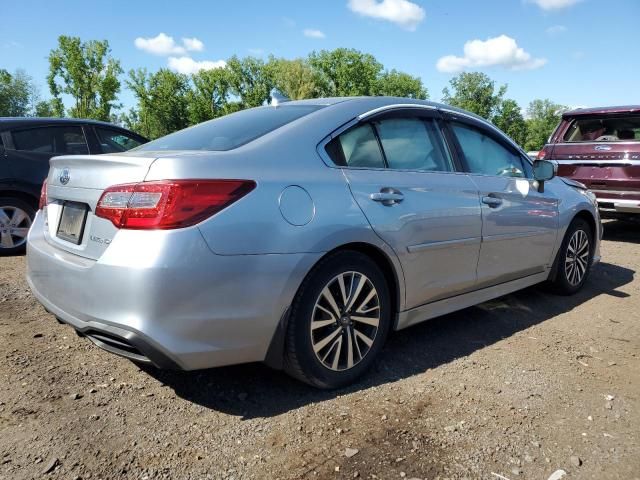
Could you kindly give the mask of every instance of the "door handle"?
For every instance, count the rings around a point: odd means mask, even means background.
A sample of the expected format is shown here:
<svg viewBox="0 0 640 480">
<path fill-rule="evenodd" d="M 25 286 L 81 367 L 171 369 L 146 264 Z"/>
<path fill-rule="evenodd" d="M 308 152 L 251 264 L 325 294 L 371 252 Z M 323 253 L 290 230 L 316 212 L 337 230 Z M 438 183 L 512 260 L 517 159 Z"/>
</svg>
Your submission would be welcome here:
<svg viewBox="0 0 640 480">
<path fill-rule="evenodd" d="M 482 197 L 482 203 L 483 203 L 487 205 L 491 208 L 496 208 L 499 206 L 503 203 L 502 199 L 496 197 L 490 196 L 486 196 Z"/>
<path fill-rule="evenodd" d="M 400 191 L 390 187 L 383 187 L 379 193 L 372 193 L 370 196 L 371 200 L 381 203 L 386 206 L 391 206 L 395 204 L 400 203 L 404 198 L 403 194 Z"/>
</svg>

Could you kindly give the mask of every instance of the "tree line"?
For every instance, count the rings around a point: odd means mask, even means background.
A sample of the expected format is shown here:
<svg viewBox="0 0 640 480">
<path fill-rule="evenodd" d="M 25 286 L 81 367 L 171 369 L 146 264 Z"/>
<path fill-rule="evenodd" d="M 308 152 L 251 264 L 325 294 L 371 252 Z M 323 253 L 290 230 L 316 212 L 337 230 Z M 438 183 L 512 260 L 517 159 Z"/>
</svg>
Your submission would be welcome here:
<svg viewBox="0 0 640 480">
<path fill-rule="evenodd" d="M 42 99 L 31 77 L 21 69 L 13 73 L 0 68 L 0 116 L 37 116 L 90 118 L 118 123 L 152 139 L 195 124 L 246 108 L 264 105 L 274 88 L 292 100 L 334 96 L 365 96 L 386 95 L 423 99 L 429 99 L 429 93 L 420 78 L 394 69 L 388 70 L 372 55 L 353 49 L 342 48 L 313 52 L 305 58 L 288 59 L 271 56 L 266 60 L 250 56 L 242 57 L 234 56 L 227 60 L 226 67 L 199 71 L 188 76 L 163 67 L 154 73 L 142 68 L 131 70 L 125 75 L 119 60 L 113 57 L 108 41 L 89 40 L 84 42 L 78 37 L 59 36 L 58 45 L 49 53 L 49 72 L 46 79 L 51 99 Z M 559 121 L 561 112 L 567 108 L 546 99 L 534 100 L 527 106 L 525 119 L 517 102 L 506 97 L 508 85 L 498 85 L 483 72 L 464 72 L 453 78 L 442 93 L 442 102 L 476 113 L 492 122 L 527 150 L 539 150 Z M 124 87 L 130 89 L 138 103 L 125 112 L 117 97 Z"/>
</svg>

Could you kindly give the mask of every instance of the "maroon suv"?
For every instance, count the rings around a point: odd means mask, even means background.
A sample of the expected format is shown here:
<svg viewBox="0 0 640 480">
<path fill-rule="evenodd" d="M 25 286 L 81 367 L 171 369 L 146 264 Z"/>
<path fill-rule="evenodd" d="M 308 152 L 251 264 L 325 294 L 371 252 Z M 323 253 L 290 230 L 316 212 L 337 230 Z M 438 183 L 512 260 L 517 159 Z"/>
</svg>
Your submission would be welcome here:
<svg viewBox="0 0 640 480">
<path fill-rule="evenodd" d="M 578 109 L 564 113 L 561 122 L 549 139 L 549 143 L 538 154 L 538 159 L 555 160 L 559 165 L 558 172 L 560 176 L 571 178 L 584 184 L 596 194 L 602 216 L 617 216 L 631 214 L 640 214 L 640 105 L 630 106 Z"/>
</svg>

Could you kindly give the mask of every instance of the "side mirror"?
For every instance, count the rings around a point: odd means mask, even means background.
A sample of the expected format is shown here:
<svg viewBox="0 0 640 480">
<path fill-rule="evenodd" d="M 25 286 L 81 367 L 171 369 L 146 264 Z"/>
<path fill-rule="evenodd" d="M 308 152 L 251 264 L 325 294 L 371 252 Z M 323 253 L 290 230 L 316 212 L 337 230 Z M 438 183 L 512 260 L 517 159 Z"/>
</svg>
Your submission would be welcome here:
<svg viewBox="0 0 640 480">
<path fill-rule="evenodd" d="M 538 191 L 542 194 L 544 191 L 544 183 L 552 179 L 556 176 L 557 172 L 557 163 L 545 160 L 536 160 L 533 166 L 534 174 L 534 178 L 538 185 Z"/>
</svg>

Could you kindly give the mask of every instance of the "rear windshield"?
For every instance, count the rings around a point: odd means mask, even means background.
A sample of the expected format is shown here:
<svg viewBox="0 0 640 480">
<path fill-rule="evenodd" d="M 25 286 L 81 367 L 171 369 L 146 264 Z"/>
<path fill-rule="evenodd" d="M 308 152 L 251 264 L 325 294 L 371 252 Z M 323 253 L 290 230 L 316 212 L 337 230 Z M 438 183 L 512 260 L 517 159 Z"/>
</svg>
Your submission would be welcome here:
<svg viewBox="0 0 640 480">
<path fill-rule="evenodd" d="M 564 142 L 593 142 L 640 141 L 640 116 L 617 116 L 615 117 L 596 117 L 580 118 L 574 119 L 564 136 Z"/>
<path fill-rule="evenodd" d="M 249 142 L 293 121 L 322 108 L 322 105 L 290 105 L 276 107 L 268 106 L 248 109 L 205 122 L 160 138 L 138 147 L 135 151 L 184 150 L 198 150 L 221 151 L 231 150 Z"/>
</svg>

